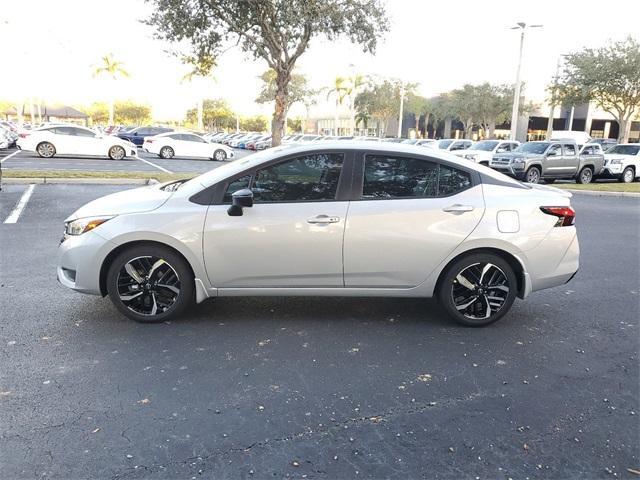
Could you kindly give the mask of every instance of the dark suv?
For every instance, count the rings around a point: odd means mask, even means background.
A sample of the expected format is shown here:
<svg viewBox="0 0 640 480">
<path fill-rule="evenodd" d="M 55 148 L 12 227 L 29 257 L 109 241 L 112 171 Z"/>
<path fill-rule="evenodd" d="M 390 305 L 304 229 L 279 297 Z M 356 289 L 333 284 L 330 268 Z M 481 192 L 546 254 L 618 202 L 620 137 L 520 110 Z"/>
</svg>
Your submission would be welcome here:
<svg viewBox="0 0 640 480">
<path fill-rule="evenodd" d="M 137 146 L 142 146 L 144 142 L 144 138 L 150 136 L 158 135 L 159 134 L 173 131 L 173 128 L 161 127 L 143 127 L 138 127 L 126 132 L 118 133 L 116 136 L 124 140 L 127 140 L 133 143 Z"/>
</svg>

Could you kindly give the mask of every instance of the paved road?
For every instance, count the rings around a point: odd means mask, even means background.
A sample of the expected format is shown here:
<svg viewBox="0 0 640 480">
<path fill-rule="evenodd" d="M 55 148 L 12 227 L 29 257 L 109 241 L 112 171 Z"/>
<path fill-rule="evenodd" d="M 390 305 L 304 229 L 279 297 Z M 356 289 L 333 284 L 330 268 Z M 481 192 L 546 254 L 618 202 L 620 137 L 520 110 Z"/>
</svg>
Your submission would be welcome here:
<svg viewBox="0 0 640 480">
<path fill-rule="evenodd" d="M 197 306 L 182 321 L 142 326 L 123 319 L 106 299 L 79 295 L 57 285 L 54 276 L 54 257 L 64 217 L 87 200 L 123 188 L 118 186 L 38 185 L 16 224 L 0 224 L 0 426 L 0 478 L 430 478 L 471 479 L 633 478 L 627 470 L 640 468 L 638 435 L 639 391 L 638 345 L 640 246 L 639 240 L 640 203 L 637 199 L 575 196 L 583 259 L 580 274 L 569 284 L 517 302 L 509 316 L 487 329 L 467 329 L 449 323 L 435 303 L 429 300 L 304 298 L 218 299 Z M 2 222 L 27 186 L 8 184 L 0 195 Z"/>
<path fill-rule="evenodd" d="M 46 171 L 60 170 L 71 171 L 128 171 L 143 172 L 200 173 L 206 172 L 223 164 L 223 162 L 212 161 L 207 159 L 185 158 L 166 160 L 138 149 L 138 158 L 129 158 L 119 161 L 111 160 L 107 158 L 83 156 L 56 156 L 50 159 L 41 158 L 31 152 L 21 151 L 14 149 L 0 150 L 0 160 L 3 170 L 23 170 Z M 235 149 L 235 159 L 242 158 L 253 153 L 247 150 Z"/>
</svg>

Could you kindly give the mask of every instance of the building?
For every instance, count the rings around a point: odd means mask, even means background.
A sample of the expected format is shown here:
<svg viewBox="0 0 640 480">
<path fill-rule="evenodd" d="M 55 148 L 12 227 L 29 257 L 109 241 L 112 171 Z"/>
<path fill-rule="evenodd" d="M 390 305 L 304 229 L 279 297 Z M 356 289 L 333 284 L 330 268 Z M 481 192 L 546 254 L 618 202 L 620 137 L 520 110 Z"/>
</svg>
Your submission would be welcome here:
<svg viewBox="0 0 640 480">
<path fill-rule="evenodd" d="M 23 105 L 21 115 L 24 120 L 34 123 L 50 122 L 73 123 L 87 126 L 89 117 L 88 115 L 72 107 L 65 105 L 56 105 L 52 106 L 46 105 L 33 105 L 33 113 L 28 105 Z M 5 119 L 8 120 L 18 121 L 20 116 L 15 107 L 13 107 L 4 112 Z"/>
</svg>

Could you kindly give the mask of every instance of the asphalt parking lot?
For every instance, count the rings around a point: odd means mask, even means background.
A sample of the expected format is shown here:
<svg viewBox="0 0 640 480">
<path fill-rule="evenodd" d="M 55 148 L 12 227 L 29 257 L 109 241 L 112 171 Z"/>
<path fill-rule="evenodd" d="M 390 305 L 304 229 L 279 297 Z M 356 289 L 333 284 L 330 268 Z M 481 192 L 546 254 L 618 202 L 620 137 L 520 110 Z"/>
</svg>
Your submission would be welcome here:
<svg viewBox="0 0 640 480">
<path fill-rule="evenodd" d="M 55 156 L 49 159 L 41 158 L 36 153 L 12 149 L 0 150 L 0 159 L 3 171 L 14 170 L 43 171 L 85 171 L 102 172 L 106 171 L 127 172 L 139 172 L 188 173 L 203 173 L 219 166 L 224 163 L 206 159 L 192 158 L 176 158 L 167 160 L 139 149 L 137 158 L 131 157 L 118 161 L 112 160 L 106 157 L 72 156 Z M 234 149 L 234 158 L 228 161 L 242 158 L 253 153 L 246 150 Z"/>
<path fill-rule="evenodd" d="M 640 281 L 640 200 L 633 198 L 574 196 L 582 252 L 580 272 L 572 283 L 519 300 L 506 318 L 485 329 L 469 329 L 452 324 L 433 301 L 409 299 L 283 298 L 215 299 L 197 306 L 179 321 L 154 325 L 139 325 L 121 317 L 107 299 L 76 294 L 56 284 L 55 255 L 65 216 L 91 199 L 125 188 L 120 186 L 37 185 L 16 223 L 3 223 L 29 185 L 6 185 L 0 193 L 0 356 L 0 478 L 449 478 L 453 479 L 632 478 L 640 466 L 638 428 Z"/>
</svg>

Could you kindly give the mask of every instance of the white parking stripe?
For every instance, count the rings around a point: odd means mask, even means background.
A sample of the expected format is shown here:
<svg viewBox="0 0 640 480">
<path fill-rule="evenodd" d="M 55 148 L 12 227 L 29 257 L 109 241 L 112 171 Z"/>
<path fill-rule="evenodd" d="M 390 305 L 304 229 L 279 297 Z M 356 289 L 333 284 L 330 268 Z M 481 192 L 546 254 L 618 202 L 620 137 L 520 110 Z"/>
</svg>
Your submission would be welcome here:
<svg viewBox="0 0 640 480">
<path fill-rule="evenodd" d="M 153 163 L 142 158 L 138 156 L 136 158 L 141 161 L 150 165 L 158 169 L 167 173 L 172 174 L 173 172 L 160 166 Z"/>
<path fill-rule="evenodd" d="M 18 150 L 0 160 L 0 163 L 2 163 L 6 160 L 13 157 L 14 156 L 21 152 L 21 150 Z"/>
<path fill-rule="evenodd" d="M 4 224 L 13 224 L 17 223 L 18 219 L 23 211 L 29 200 L 35 188 L 35 184 L 30 184 L 23 194 L 18 202 L 7 218 L 5 219 Z"/>
</svg>

